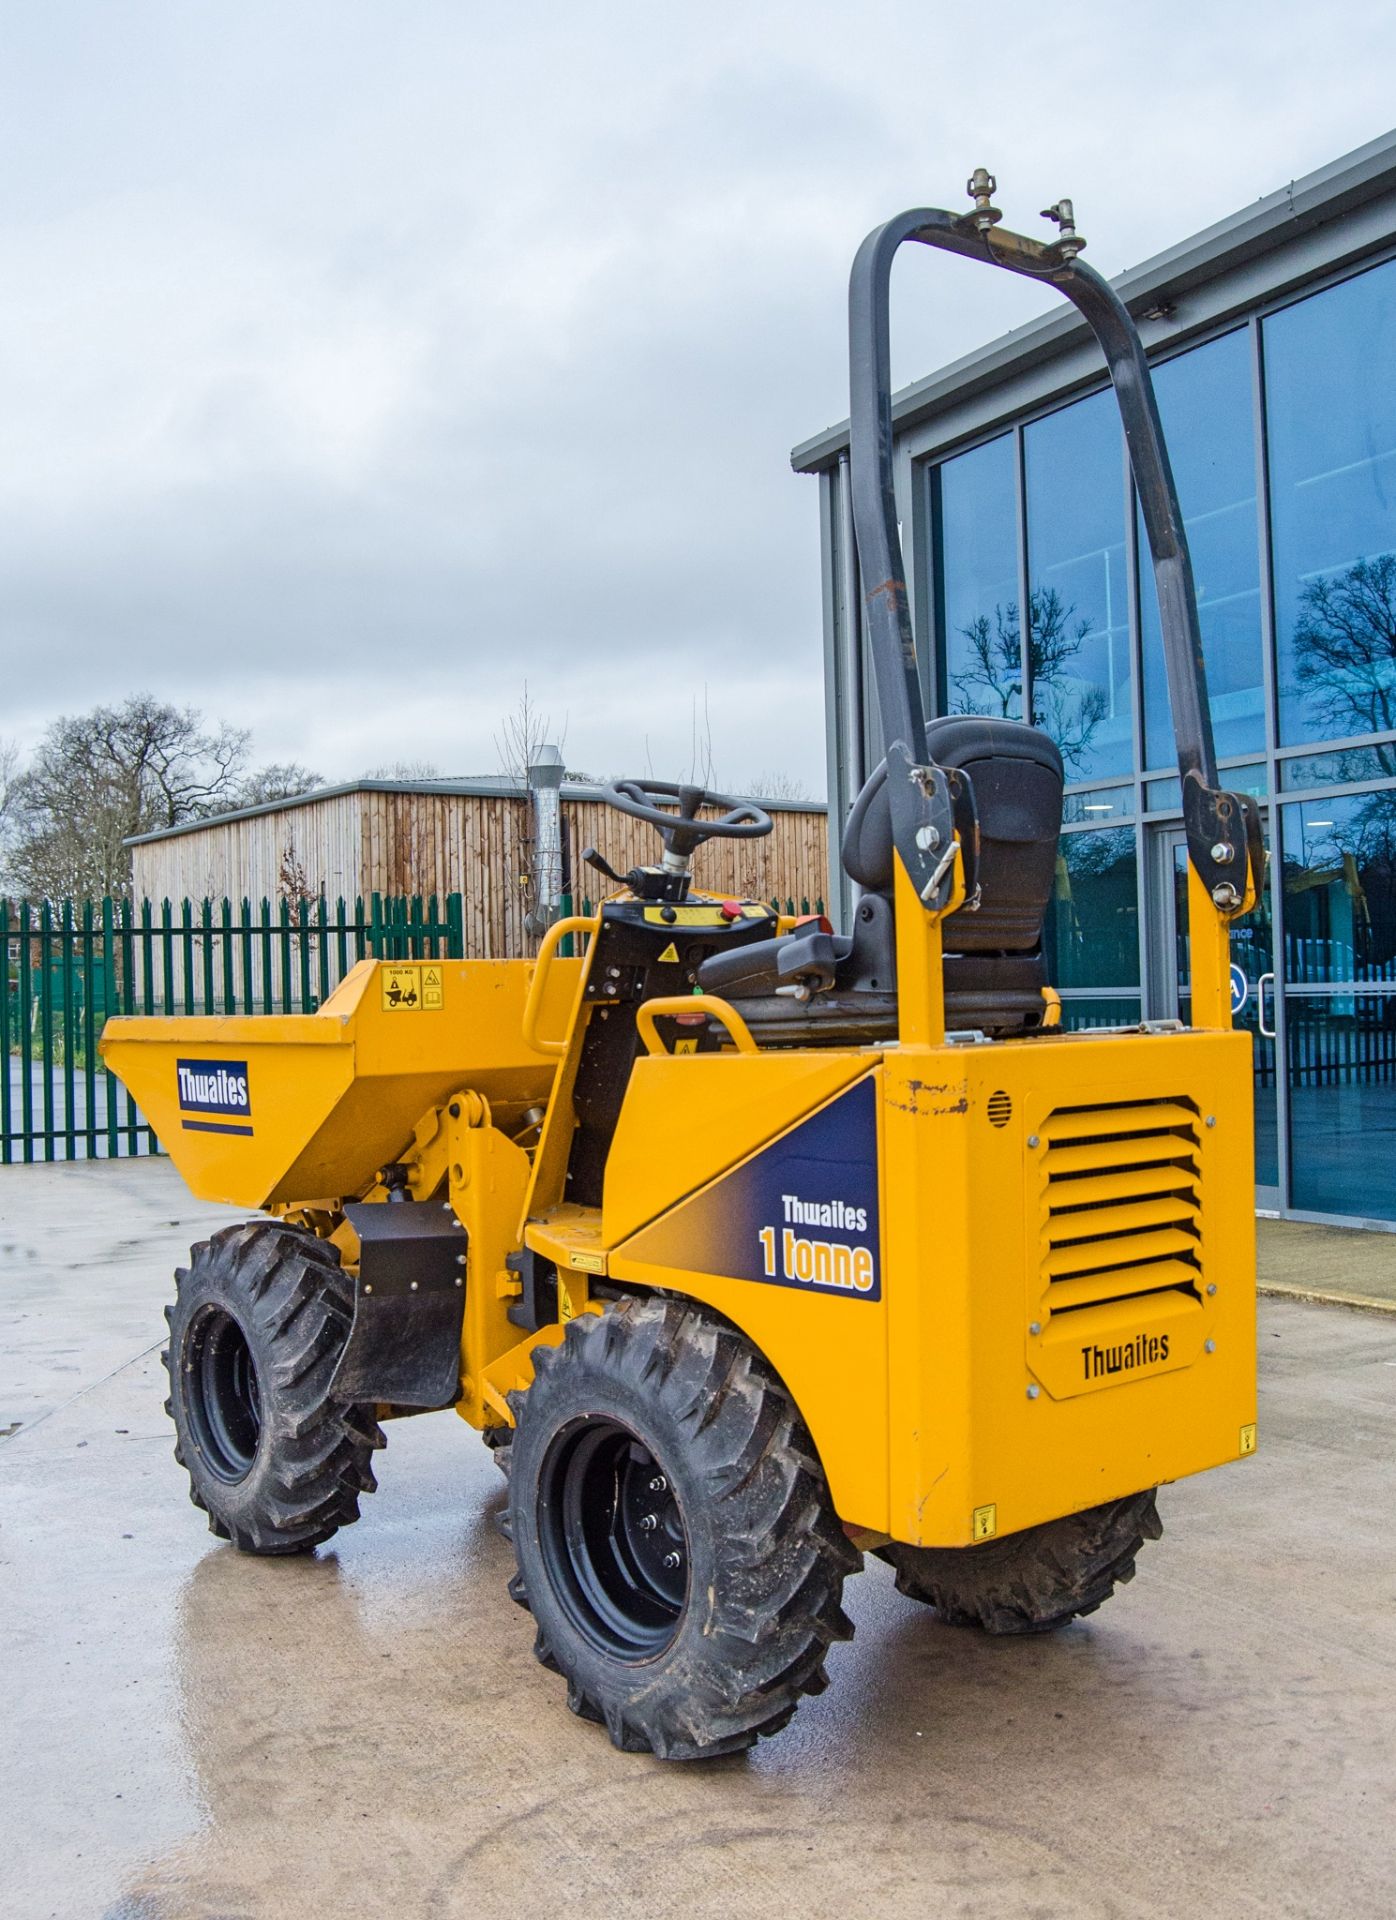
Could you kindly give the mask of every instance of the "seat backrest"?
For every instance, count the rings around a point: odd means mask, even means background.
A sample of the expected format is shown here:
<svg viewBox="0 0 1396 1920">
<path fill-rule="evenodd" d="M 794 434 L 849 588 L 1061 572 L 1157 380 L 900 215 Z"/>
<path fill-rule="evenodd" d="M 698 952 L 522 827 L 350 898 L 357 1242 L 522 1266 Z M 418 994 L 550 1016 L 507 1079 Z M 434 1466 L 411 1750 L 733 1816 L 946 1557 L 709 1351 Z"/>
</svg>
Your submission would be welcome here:
<svg viewBox="0 0 1396 1920">
<path fill-rule="evenodd" d="M 948 915 L 945 927 L 946 950 L 964 953 L 1025 953 L 1037 949 L 1054 882 L 1062 816 L 1063 764 L 1055 743 L 1042 730 L 1021 722 L 977 716 L 948 716 L 928 723 L 926 746 L 937 765 L 966 770 L 973 784 L 980 829 L 979 880 L 982 898 L 977 912 Z M 892 888 L 894 871 L 891 821 L 884 760 L 867 780 L 850 813 L 842 842 L 843 865 L 851 878 L 870 891 L 885 894 Z"/>
</svg>

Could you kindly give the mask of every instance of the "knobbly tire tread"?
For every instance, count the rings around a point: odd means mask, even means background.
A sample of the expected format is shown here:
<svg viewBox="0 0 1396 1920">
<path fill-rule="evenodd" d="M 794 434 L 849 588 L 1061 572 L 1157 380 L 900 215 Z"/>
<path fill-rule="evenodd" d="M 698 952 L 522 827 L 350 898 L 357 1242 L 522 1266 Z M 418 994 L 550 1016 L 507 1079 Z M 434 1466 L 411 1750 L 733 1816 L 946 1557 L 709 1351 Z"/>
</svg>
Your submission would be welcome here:
<svg viewBox="0 0 1396 1920">
<path fill-rule="evenodd" d="M 265 1219 L 229 1226 L 191 1249 L 190 1266 L 176 1270 L 176 1301 L 165 1312 L 171 1338 L 161 1357 L 171 1381 L 165 1408 L 176 1428 L 175 1458 L 190 1476 L 190 1500 L 208 1514 L 209 1531 L 246 1553 L 283 1556 L 308 1551 L 359 1517 L 359 1495 L 377 1489 L 370 1456 L 386 1442 L 372 1408 L 333 1401 L 328 1388 L 353 1320 L 353 1289 L 335 1247 L 305 1231 Z M 193 1319 L 207 1303 L 221 1307 L 238 1321 L 257 1362 L 262 1405 L 262 1431 L 252 1467 L 241 1482 L 226 1484 L 207 1468 L 185 1404 L 180 1360 Z"/>
<path fill-rule="evenodd" d="M 605 1726 L 615 1747 L 668 1759 L 706 1759 L 740 1751 L 786 1726 L 802 1697 L 824 1691 L 827 1648 L 854 1631 L 841 1605 L 843 1580 L 862 1563 L 836 1517 L 812 1441 L 785 1389 L 748 1343 L 726 1323 L 685 1301 L 625 1298 L 602 1314 L 585 1314 L 570 1322 L 560 1346 L 534 1349 L 534 1385 L 509 1399 L 518 1423 L 512 1443 L 495 1454 L 510 1485 L 506 1522 L 518 1564 L 508 1592 L 536 1620 L 535 1657 L 567 1681 L 568 1707 L 579 1717 Z M 595 1649 L 575 1628 L 548 1585 L 532 1505 L 536 1473 L 553 1433 L 584 1411 L 617 1417 L 616 1392 L 623 1408 L 649 1405 L 654 1425 L 634 1428 L 670 1473 L 689 1532 L 691 1594 L 708 1595 L 707 1618 L 690 1602 L 670 1646 L 654 1659 L 629 1666 Z"/>
<path fill-rule="evenodd" d="M 1162 1536 L 1155 1490 L 1148 1490 L 972 1547 L 945 1549 L 890 1545 L 877 1551 L 895 1568 L 898 1592 L 932 1607 L 950 1625 L 979 1627 L 993 1635 L 1047 1632 L 1094 1611 L 1122 1584 L 1134 1578 L 1136 1557 L 1145 1542 Z"/>
</svg>

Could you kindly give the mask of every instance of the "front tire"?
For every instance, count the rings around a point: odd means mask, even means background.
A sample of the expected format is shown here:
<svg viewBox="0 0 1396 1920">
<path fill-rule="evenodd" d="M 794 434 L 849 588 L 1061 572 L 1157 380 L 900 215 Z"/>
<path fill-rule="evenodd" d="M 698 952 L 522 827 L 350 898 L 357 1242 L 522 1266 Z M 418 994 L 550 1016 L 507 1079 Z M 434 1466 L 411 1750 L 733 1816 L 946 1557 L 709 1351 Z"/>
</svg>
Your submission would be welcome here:
<svg viewBox="0 0 1396 1920">
<path fill-rule="evenodd" d="M 811 1440 L 786 1392 L 749 1345 L 729 1327 L 687 1303 L 625 1300 L 603 1314 L 573 1319 L 560 1347 L 534 1349 L 535 1384 L 513 1400 L 518 1426 L 508 1453 L 509 1527 L 519 1569 L 509 1591 L 535 1615 L 538 1660 L 566 1678 L 571 1711 L 606 1726 L 616 1747 L 674 1759 L 706 1758 L 743 1749 L 786 1725 L 802 1696 L 823 1690 L 826 1649 L 853 1632 L 840 1604 L 843 1579 L 861 1563 L 836 1518 Z"/>
<path fill-rule="evenodd" d="M 967 1548 L 921 1548 L 894 1543 L 878 1551 L 896 1570 L 899 1592 L 934 1608 L 949 1625 L 980 1627 L 993 1635 L 1047 1632 L 1096 1610 L 1121 1585 L 1134 1577 L 1136 1556 L 1145 1542 L 1162 1536 L 1153 1489 Z"/>
<path fill-rule="evenodd" d="M 176 1301 L 166 1312 L 171 1341 L 162 1357 L 171 1381 L 166 1407 L 176 1427 L 176 1459 L 189 1472 L 191 1501 L 208 1513 L 210 1531 L 248 1553 L 280 1555 L 310 1550 L 359 1517 L 359 1494 L 375 1489 L 370 1454 L 385 1441 L 371 1409 L 332 1400 L 328 1389 L 352 1321 L 352 1290 L 333 1245 L 273 1221 L 254 1221 L 224 1230 L 192 1249 L 190 1267 L 176 1272 Z"/>
</svg>

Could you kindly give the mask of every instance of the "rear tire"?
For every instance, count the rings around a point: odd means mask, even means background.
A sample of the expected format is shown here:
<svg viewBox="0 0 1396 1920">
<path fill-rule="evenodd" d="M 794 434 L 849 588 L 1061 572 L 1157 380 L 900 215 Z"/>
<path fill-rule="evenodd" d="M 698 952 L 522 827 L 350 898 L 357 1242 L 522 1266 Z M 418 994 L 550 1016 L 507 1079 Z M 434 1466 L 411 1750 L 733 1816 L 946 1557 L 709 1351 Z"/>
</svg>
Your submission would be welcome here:
<svg viewBox="0 0 1396 1920">
<path fill-rule="evenodd" d="M 162 1357 L 171 1381 L 166 1407 L 176 1427 L 176 1459 L 189 1472 L 191 1501 L 208 1513 L 210 1531 L 248 1553 L 279 1555 L 309 1550 L 358 1517 L 360 1494 L 376 1488 L 370 1454 L 385 1441 L 371 1409 L 333 1401 L 328 1388 L 351 1325 L 353 1291 L 334 1247 L 309 1234 L 271 1221 L 254 1221 L 224 1230 L 192 1250 L 190 1267 L 176 1272 L 176 1301 L 166 1312 L 171 1342 Z"/>
<path fill-rule="evenodd" d="M 534 1349 L 535 1382 L 512 1401 L 519 1425 L 503 1463 L 509 1478 L 508 1528 L 519 1567 L 510 1594 L 536 1618 L 536 1657 L 566 1679 L 571 1711 L 606 1726 L 616 1747 L 673 1759 L 705 1758 L 740 1750 L 786 1725 L 802 1696 L 823 1691 L 826 1649 L 853 1632 L 840 1604 L 843 1579 L 861 1563 L 836 1518 L 811 1440 L 784 1388 L 736 1331 L 685 1302 L 624 1300 L 602 1315 L 586 1314 L 570 1322 L 560 1347 Z"/>
<path fill-rule="evenodd" d="M 1136 1556 L 1145 1542 L 1162 1536 L 1154 1489 L 971 1547 L 955 1549 L 923 1548 L 894 1544 L 878 1551 L 896 1570 L 898 1592 L 934 1607 L 948 1624 L 978 1627 L 994 1635 L 1047 1632 L 1095 1610 L 1121 1585 L 1134 1577 Z"/>
</svg>

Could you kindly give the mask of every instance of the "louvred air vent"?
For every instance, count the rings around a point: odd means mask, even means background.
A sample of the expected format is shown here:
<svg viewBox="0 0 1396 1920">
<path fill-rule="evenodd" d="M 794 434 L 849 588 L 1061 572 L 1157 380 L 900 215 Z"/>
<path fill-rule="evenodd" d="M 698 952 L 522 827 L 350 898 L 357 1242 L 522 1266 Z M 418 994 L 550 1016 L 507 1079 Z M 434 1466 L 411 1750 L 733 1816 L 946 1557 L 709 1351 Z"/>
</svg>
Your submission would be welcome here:
<svg viewBox="0 0 1396 1920">
<path fill-rule="evenodd" d="M 1199 1116 L 1190 1100 L 1175 1098 L 1128 1104 L 1058 1108 L 1043 1126 L 1043 1312 L 1054 1317 L 1111 1302 L 1173 1292 L 1201 1304 L 1203 1239 Z"/>
</svg>

